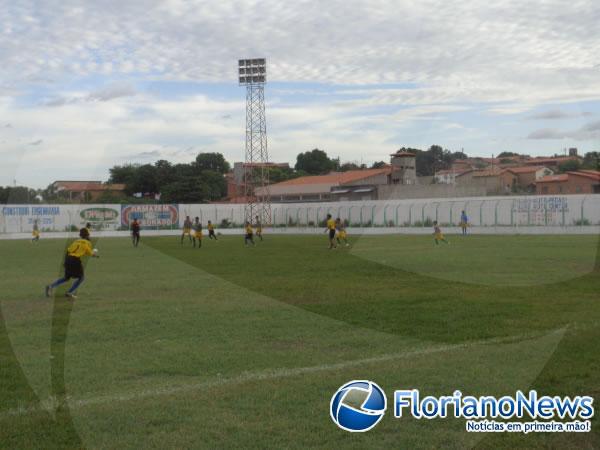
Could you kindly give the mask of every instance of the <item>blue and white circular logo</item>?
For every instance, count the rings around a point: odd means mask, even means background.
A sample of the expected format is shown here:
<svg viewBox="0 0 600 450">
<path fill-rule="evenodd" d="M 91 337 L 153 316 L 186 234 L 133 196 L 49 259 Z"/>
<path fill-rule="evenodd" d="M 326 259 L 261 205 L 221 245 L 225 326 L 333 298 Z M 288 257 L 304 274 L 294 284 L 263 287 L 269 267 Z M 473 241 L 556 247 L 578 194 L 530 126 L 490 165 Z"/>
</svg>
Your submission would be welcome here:
<svg viewBox="0 0 600 450">
<path fill-rule="evenodd" d="M 354 380 L 340 387 L 333 396 L 330 403 L 330 414 L 333 421 L 342 429 L 352 432 L 364 432 L 370 430 L 380 421 L 384 414 L 387 407 L 387 400 L 384 392 L 376 383 L 366 380 Z"/>
</svg>

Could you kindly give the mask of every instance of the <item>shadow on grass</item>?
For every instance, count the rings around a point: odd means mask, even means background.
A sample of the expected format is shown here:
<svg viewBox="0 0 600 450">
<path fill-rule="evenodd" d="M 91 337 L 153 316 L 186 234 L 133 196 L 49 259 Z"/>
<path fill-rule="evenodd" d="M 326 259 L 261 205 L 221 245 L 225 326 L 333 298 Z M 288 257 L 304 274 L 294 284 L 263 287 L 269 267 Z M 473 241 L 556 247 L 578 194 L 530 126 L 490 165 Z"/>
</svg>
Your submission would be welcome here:
<svg viewBox="0 0 600 450">
<path fill-rule="evenodd" d="M 3 400 L 2 411 L 14 411 L 24 407 L 31 411 L 27 414 L 5 414 L 0 421 L 0 447 L 5 448 L 38 448 L 43 443 L 44 448 L 64 448 L 75 449 L 84 448 L 80 437 L 75 429 L 71 414 L 67 404 L 64 372 L 65 364 L 65 345 L 73 304 L 61 298 L 55 298 L 52 317 L 51 352 L 51 386 L 54 403 L 48 411 L 48 405 L 42 405 L 26 377 L 13 350 L 6 327 L 4 317 L 0 307 L 0 382 L 3 392 Z"/>
</svg>

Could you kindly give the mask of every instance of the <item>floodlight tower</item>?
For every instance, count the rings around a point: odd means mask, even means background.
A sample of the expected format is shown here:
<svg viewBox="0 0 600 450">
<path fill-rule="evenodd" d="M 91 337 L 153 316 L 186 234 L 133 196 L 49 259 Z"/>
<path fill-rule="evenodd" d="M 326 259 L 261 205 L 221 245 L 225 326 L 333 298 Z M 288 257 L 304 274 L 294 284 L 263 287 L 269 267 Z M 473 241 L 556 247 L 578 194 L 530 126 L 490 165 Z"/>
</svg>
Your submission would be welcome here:
<svg viewBox="0 0 600 450">
<path fill-rule="evenodd" d="M 240 86 L 246 86 L 246 131 L 244 177 L 245 213 L 245 220 L 254 223 L 257 215 L 263 225 L 271 224 L 271 206 L 270 202 L 267 141 L 266 122 L 264 96 L 264 86 L 266 82 L 266 58 L 257 58 L 255 59 L 242 59 L 238 61 L 239 82 Z"/>
</svg>

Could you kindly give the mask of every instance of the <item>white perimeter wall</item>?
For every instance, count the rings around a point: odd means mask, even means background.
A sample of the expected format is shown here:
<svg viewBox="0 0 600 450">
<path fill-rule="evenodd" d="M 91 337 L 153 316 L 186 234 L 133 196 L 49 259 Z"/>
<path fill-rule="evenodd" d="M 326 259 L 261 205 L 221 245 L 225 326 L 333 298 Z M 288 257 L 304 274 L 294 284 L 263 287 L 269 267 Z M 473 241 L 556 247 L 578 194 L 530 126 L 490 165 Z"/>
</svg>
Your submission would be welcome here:
<svg viewBox="0 0 600 450">
<path fill-rule="evenodd" d="M 414 228 L 428 228 L 434 219 L 447 229 L 458 224 L 462 210 L 466 211 L 473 228 L 489 228 L 488 232 L 499 228 L 520 229 L 530 227 L 576 228 L 593 230 L 600 226 L 600 194 L 588 195 L 455 198 L 312 203 L 272 204 L 273 227 L 278 228 L 318 228 L 327 214 L 347 220 L 352 228 L 390 228 L 385 232 L 410 232 Z M 72 226 L 79 228 L 89 221 L 96 230 L 115 231 L 127 229 L 127 205 L 4 205 L 0 207 L 0 234 L 31 233 L 33 221 L 37 219 L 43 232 L 55 231 L 66 232 Z M 200 217 L 203 224 L 210 220 L 220 228 L 224 219 L 239 228 L 244 220 L 244 205 L 214 204 L 180 204 L 168 207 L 179 214 L 166 214 L 163 205 L 136 205 L 136 209 L 142 208 L 142 223 L 149 229 L 168 231 L 180 228 L 186 215 Z"/>
</svg>

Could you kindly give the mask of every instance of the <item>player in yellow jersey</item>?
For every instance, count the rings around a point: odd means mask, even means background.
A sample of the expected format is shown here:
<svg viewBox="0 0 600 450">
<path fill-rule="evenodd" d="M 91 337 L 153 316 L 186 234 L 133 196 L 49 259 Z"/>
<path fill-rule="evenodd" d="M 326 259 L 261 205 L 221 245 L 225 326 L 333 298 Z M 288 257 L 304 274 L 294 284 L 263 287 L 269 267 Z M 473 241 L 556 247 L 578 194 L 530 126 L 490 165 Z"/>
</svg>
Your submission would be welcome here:
<svg viewBox="0 0 600 450">
<path fill-rule="evenodd" d="M 91 247 L 90 236 L 87 228 L 82 228 L 79 233 L 80 238 L 71 243 L 68 247 L 64 262 L 64 277 L 58 279 L 51 284 L 46 286 L 45 291 L 46 296 L 50 297 L 53 289 L 60 285 L 66 283 L 70 278 L 75 278 L 76 280 L 71 287 L 65 294 L 69 298 L 73 299 L 77 298 L 75 292 L 84 280 L 84 270 L 81 258 L 87 256 L 98 257 L 96 250 Z"/>
<path fill-rule="evenodd" d="M 244 241 L 246 246 L 250 243 L 254 246 L 255 245 L 253 237 L 253 233 L 254 233 L 252 226 L 250 222 L 246 221 L 245 226 L 245 237 Z"/>
<path fill-rule="evenodd" d="M 189 238 L 190 242 L 192 242 L 192 237 L 191 233 L 192 227 L 192 222 L 189 216 L 186 216 L 185 221 L 184 219 L 183 230 L 181 236 L 181 244 L 183 244 L 184 237 L 187 235 Z"/>
<path fill-rule="evenodd" d="M 209 219 L 207 226 L 207 227 L 209 234 L 209 239 L 212 239 L 217 240 L 217 238 L 215 234 L 215 228 L 211 221 Z"/>
<path fill-rule="evenodd" d="M 195 217 L 194 223 L 192 224 L 192 228 L 194 232 L 193 235 L 193 246 L 196 247 L 196 241 L 198 241 L 198 248 L 201 248 L 203 235 L 202 232 L 202 225 L 199 221 L 199 217 Z"/>
<path fill-rule="evenodd" d="M 335 245 L 336 225 L 335 221 L 332 217 L 331 214 L 327 214 L 326 224 L 326 228 L 327 227 L 325 231 L 328 232 L 329 236 L 329 249 L 337 248 L 336 243 Z"/>
<path fill-rule="evenodd" d="M 434 238 L 436 245 L 439 245 L 439 241 L 441 241 L 447 244 L 449 244 L 449 243 L 444 237 L 443 233 L 442 233 L 437 221 L 433 221 L 434 229 Z"/>
<path fill-rule="evenodd" d="M 39 241 L 40 237 L 39 224 L 38 219 L 35 219 L 33 223 L 32 236 L 32 242 L 36 242 Z"/>
<path fill-rule="evenodd" d="M 336 239 L 338 244 L 341 244 L 341 241 L 344 241 L 345 246 L 349 248 L 349 244 L 347 240 L 347 234 L 345 226 L 343 222 L 340 218 L 336 218 L 335 222 L 336 226 L 337 236 L 336 234 Z"/>
<path fill-rule="evenodd" d="M 256 221 L 256 235 L 260 238 L 261 242 L 263 240 L 262 233 L 262 224 L 258 216 L 255 217 Z"/>
</svg>

